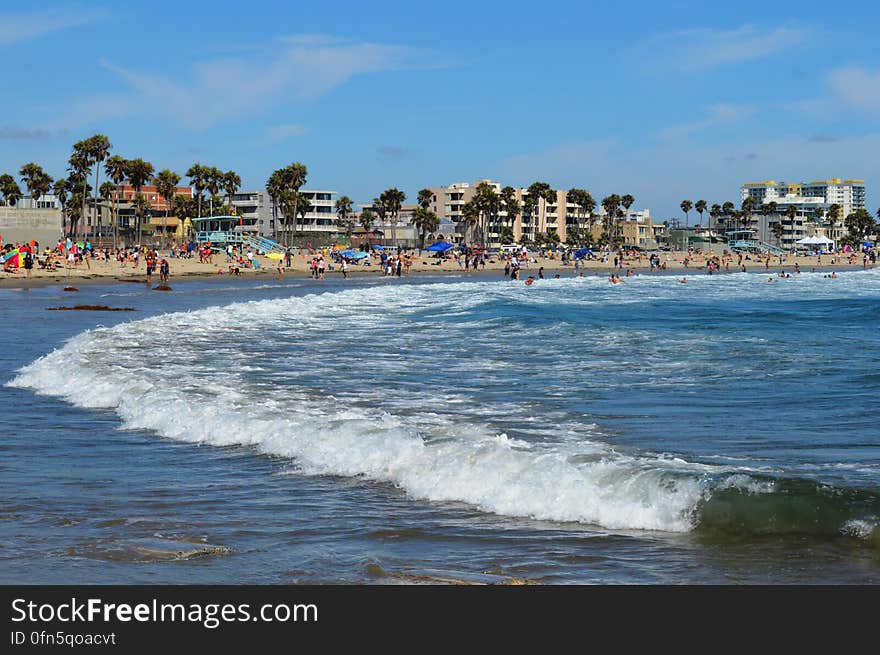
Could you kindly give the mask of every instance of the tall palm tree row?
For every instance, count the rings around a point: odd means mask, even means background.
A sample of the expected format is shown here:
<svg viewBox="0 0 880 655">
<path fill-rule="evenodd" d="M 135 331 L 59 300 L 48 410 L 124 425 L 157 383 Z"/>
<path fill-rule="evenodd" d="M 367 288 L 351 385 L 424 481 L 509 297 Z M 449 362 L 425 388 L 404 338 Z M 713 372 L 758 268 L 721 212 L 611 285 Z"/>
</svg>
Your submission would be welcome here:
<svg viewBox="0 0 880 655">
<path fill-rule="evenodd" d="M 694 208 L 698 213 L 700 217 L 699 227 L 702 227 L 703 215 L 707 208 L 707 200 L 699 199 L 694 204 Z"/>
</svg>

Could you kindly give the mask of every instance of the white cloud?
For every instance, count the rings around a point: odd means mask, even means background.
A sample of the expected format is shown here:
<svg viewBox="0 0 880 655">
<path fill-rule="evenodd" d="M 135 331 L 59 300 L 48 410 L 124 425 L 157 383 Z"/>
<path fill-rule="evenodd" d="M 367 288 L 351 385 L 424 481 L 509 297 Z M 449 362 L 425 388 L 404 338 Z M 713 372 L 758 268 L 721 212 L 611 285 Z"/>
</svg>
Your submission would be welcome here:
<svg viewBox="0 0 880 655">
<path fill-rule="evenodd" d="M 685 72 L 704 71 L 730 64 L 760 59 L 791 48 L 808 41 L 812 31 L 804 27 L 783 26 L 762 30 L 751 25 L 745 25 L 734 30 L 700 29 L 682 30 L 653 39 L 649 44 L 653 66 L 663 69 L 671 67 Z M 661 54 L 666 48 L 667 54 Z"/>
<path fill-rule="evenodd" d="M 131 115 L 161 116 L 175 123 L 194 128 L 205 128 L 225 120 L 260 113 L 286 99 L 295 102 L 311 101 L 339 86 L 355 75 L 400 70 L 410 65 L 417 52 L 408 47 L 348 41 L 322 35 L 304 35 L 284 38 L 268 52 L 247 56 L 200 61 L 192 65 L 188 73 L 173 76 L 139 71 L 108 61 L 101 61 L 102 66 L 116 75 L 128 88 L 128 93 L 119 95 L 112 101 L 105 100 L 106 110 L 86 100 L 97 112 L 97 118 Z"/>
<path fill-rule="evenodd" d="M 832 92 L 838 99 L 854 109 L 876 113 L 880 112 L 880 71 L 872 71 L 858 67 L 843 67 L 832 70 L 827 76 L 826 80 Z"/>
<path fill-rule="evenodd" d="M 105 17 L 106 13 L 102 10 L 79 8 L 67 9 L 49 10 L 20 13 L 0 13 L 0 47 L 36 38 L 57 31 L 80 26 L 94 22 Z"/>
<path fill-rule="evenodd" d="M 754 105 L 740 105 L 720 103 L 709 106 L 708 116 L 701 120 L 671 126 L 660 130 L 659 136 L 666 139 L 673 138 L 685 138 L 696 132 L 721 125 L 738 122 L 752 116 L 758 111 Z"/>
</svg>

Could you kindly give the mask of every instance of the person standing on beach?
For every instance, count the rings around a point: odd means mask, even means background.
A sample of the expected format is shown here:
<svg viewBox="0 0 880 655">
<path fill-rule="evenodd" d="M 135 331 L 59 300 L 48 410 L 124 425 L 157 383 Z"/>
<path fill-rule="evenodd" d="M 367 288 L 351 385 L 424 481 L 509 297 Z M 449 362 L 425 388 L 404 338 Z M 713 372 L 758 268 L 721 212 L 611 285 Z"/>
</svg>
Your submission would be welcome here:
<svg viewBox="0 0 880 655">
<path fill-rule="evenodd" d="M 396 276 L 401 278 L 403 264 L 402 266 L 402 260 L 400 255 L 398 255 L 396 261 Z"/>
<path fill-rule="evenodd" d="M 284 269 L 284 261 L 283 257 L 278 259 L 277 270 L 278 278 L 279 280 L 283 279 Z"/>
<path fill-rule="evenodd" d="M 325 278 L 325 262 L 323 257 L 319 257 L 317 264 L 317 268 L 319 277 L 318 279 L 323 281 Z"/>
<path fill-rule="evenodd" d="M 287 247 L 285 253 L 285 265 L 287 268 L 291 268 L 292 251 L 290 247 Z"/>
<path fill-rule="evenodd" d="M 168 261 L 164 257 L 160 262 L 159 266 L 160 272 L 160 279 L 163 284 L 167 284 L 170 279 L 170 266 Z"/>
<path fill-rule="evenodd" d="M 345 279 L 347 279 L 348 275 L 347 276 L 348 270 L 348 259 L 343 257 L 342 260 L 341 264 L 341 268 L 344 280 Z"/>
</svg>

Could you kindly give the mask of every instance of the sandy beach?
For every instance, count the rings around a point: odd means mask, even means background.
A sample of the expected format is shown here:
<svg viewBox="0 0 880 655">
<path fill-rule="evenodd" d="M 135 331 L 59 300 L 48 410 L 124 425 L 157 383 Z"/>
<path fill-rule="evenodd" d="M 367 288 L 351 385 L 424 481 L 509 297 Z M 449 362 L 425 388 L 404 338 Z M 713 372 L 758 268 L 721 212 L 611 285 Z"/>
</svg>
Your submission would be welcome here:
<svg viewBox="0 0 880 655">
<path fill-rule="evenodd" d="M 620 268 L 613 265 L 614 254 L 609 254 L 605 260 L 582 260 L 577 271 L 571 262 L 563 264 L 559 256 L 535 256 L 533 261 L 523 265 L 519 277 L 524 280 L 531 275 L 537 276 L 542 266 L 545 277 L 600 274 L 613 272 L 623 275 L 629 270 L 636 274 L 656 274 L 707 275 L 707 256 L 677 252 L 663 252 L 659 259 L 664 268 L 652 271 L 647 256 L 625 258 Z M 50 271 L 34 267 L 30 278 L 23 269 L 0 273 L 0 288 L 23 288 L 62 284 L 146 283 L 145 268 L 142 260 L 136 268 L 129 262 L 122 266 L 116 261 L 91 261 L 88 266 L 82 262 L 75 268 Z M 216 254 L 212 263 L 202 263 L 197 258 L 169 258 L 171 283 L 193 278 L 220 277 L 231 279 L 246 279 L 255 277 L 278 278 L 277 261 L 260 256 L 258 269 L 240 268 L 240 277 L 230 275 L 224 254 Z M 782 257 L 772 256 L 768 265 L 765 259 L 746 259 L 741 263 L 750 271 L 766 270 L 776 274 L 782 269 L 794 274 L 796 265 L 802 271 L 862 268 L 863 263 L 860 256 L 853 259 L 846 255 L 824 256 L 788 255 Z M 506 262 L 497 258 L 488 260 L 484 269 L 465 269 L 455 260 L 438 260 L 427 253 L 413 256 L 411 269 L 403 275 L 434 274 L 502 275 Z M 309 265 L 312 255 L 300 254 L 293 258 L 291 267 L 284 270 L 284 277 L 310 277 Z M 351 264 L 348 276 L 382 275 L 379 258 L 375 256 L 369 266 Z M 324 256 L 329 265 L 326 277 L 342 277 L 340 266 Z M 718 273 L 742 271 L 735 255 Z M 159 284 L 159 274 L 153 274 L 151 284 Z"/>
</svg>

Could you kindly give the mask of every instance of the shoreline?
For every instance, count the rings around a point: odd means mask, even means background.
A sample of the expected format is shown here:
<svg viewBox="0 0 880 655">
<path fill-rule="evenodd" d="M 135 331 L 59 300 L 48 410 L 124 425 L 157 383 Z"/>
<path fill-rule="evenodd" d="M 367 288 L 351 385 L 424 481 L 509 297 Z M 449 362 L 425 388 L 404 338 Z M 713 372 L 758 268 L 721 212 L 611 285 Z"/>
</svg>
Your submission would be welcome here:
<svg viewBox="0 0 880 655">
<path fill-rule="evenodd" d="M 118 268 L 115 262 L 93 262 L 94 269 L 54 272 L 36 270 L 30 279 L 21 268 L 18 273 L 1 273 L 0 289 L 26 289 L 56 286 L 78 286 L 132 284 L 147 285 L 144 268 Z M 683 253 L 677 253 L 677 258 L 669 257 L 666 269 L 651 269 L 646 260 L 625 262 L 622 268 L 616 268 L 609 262 L 587 261 L 576 274 L 573 264 L 563 265 L 559 259 L 542 258 L 536 263 L 520 268 L 520 282 L 531 276 L 537 277 L 539 268 L 544 267 L 545 278 L 551 279 L 557 274 L 564 278 L 568 277 L 618 274 L 623 278 L 629 269 L 637 276 L 701 276 L 708 275 L 705 261 L 691 261 L 687 268 L 682 264 Z M 241 281 L 258 279 L 282 282 L 285 278 L 312 279 L 306 261 L 295 260 L 280 279 L 270 259 L 258 270 L 242 269 L 240 276 L 229 275 L 219 264 L 201 264 L 194 260 L 171 260 L 172 270 L 169 285 L 205 280 Z M 795 264 L 799 265 L 801 272 L 868 270 L 876 267 L 844 262 L 830 263 L 830 257 L 819 263 L 808 257 L 798 256 L 782 262 L 772 262 L 769 268 L 761 261 L 752 260 L 745 263 L 746 272 L 777 275 L 780 270 L 795 274 Z M 493 276 L 503 280 L 503 262 L 493 261 L 482 270 L 464 269 L 453 262 L 443 262 L 440 266 L 417 259 L 409 273 L 404 273 L 403 278 L 456 275 L 470 277 Z M 353 266 L 348 269 L 349 277 L 357 278 L 370 277 L 383 278 L 381 266 L 375 265 L 369 269 Z M 343 280 L 341 270 L 337 267 L 324 273 L 327 280 Z M 726 275 L 743 272 L 739 266 L 731 266 L 729 270 L 719 270 L 713 275 Z M 161 284 L 159 274 L 154 274 L 150 285 L 155 286 Z M 175 273 L 174 268 L 183 269 Z"/>
</svg>

